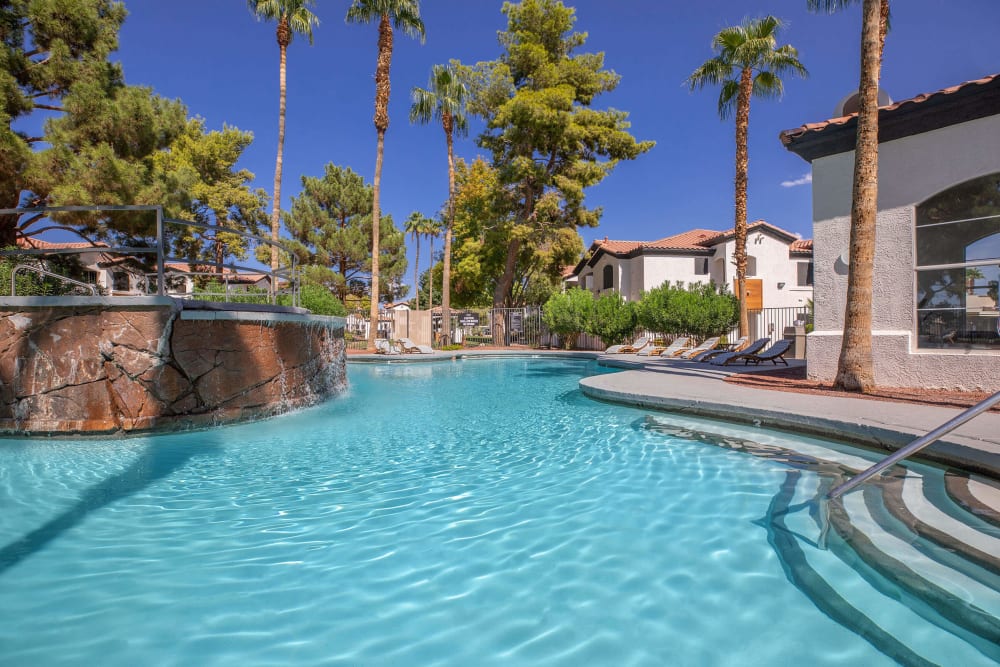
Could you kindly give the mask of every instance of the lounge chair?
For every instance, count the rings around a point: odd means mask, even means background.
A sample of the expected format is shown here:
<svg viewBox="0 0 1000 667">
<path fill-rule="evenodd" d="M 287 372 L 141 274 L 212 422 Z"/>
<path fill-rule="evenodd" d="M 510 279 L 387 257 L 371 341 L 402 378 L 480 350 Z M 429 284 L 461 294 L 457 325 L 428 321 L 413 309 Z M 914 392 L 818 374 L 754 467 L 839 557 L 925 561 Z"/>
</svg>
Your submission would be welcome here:
<svg viewBox="0 0 1000 667">
<path fill-rule="evenodd" d="M 691 357 L 692 361 L 704 362 L 708 361 L 714 357 L 729 352 L 739 351 L 745 348 L 748 342 L 748 337 L 744 336 L 736 340 L 733 344 L 701 352 Z"/>
<path fill-rule="evenodd" d="M 764 361 L 771 361 L 775 366 L 780 361 L 787 366 L 787 362 L 783 357 L 789 350 L 791 346 L 791 341 L 787 339 L 782 339 L 777 341 L 766 350 L 757 354 L 752 354 L 743 356 L 745 364 L 752 364 L 758 365 Z"/>
<path fill-rule="evenodd" d="M 638 338 L 630 344 L 624 344 L 612 345 L 605 350 L 605 354 L 612 354 L 625 353 L 622 351 L 626 348 L 637 350 L 644 348 L 649 344 L 650 340 L 647 336 Z"/>
<path fill-rule="evenodd" d="M 716 348 L 721 338 L 719 337 L 712 337 L 707 339 L 697 346 L 693 348 L 681 351 L 676 355 L 678 358 L 691 359 L 701 353 L 706 351 L 713 350 Z"/>
<path fill-rule="evenodd" d="M 770 343 L 770 337 L 765 337 L 755 341 L 741 351 L 727 352 L 716 356 L 709 362 L 715 365 L 727 365 L 731 362 L 757 353 Z"/>
<path fill-rule="evenodd" d="M 431 346 L 423 345 L 418 345 L 414 343 L 408 338 L 402 338 L 398 340 L 399 345 L 404 353 L 412 353 L 433 354 L 433 349 Z"/>
<path fill-rule="evenodd" d="M 641 338 L 635 341 L 641 345 L 624 345 L 618 352 L 618 354 L 646 354 L 640 351 L 652 347 L 652 339 L 648 338 Z"/>
<path fill-rule="evenodd" d="M 651 346 L 637 353 L 641 355 L 668 357 L 672 357 L 686 349 L 690 339 L 687 337 L 678 337 L 671 342 L 669 346 Z"/>
<path fill-rule="evenodd" d="M 375 350 L 377 354 L 396 355 L 401 354 L 402 350 L 396 345 L 395 345 L 386 339 L 375 339 Z"/>
</svg>

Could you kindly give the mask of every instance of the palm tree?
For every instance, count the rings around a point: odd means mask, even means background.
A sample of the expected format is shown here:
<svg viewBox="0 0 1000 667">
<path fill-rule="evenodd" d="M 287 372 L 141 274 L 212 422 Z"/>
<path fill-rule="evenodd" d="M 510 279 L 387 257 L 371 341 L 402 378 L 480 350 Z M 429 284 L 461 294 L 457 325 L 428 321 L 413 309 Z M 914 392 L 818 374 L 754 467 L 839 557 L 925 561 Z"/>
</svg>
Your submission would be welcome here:
<svg viewBox="0 0 1000 667">
<path fill-rule="evenodd" d="M 405 231 L 411 234 L 416 243 L 416 254 L 414 268 L 415 310 L 419 310 L 419 283 L 418 279 L 420 248 L 420 240 L 422 236 L 430 235 L 433 229 L 434 221 L 415 211 L 410 214 L 405 223 Z"/>
<path fill-rule="evenodd" d="M 376 72 L 376 89 L 374 122 L 377 133 L 377 148 L 373 189 L 373 210 L 370 321 L 377 322 L 379 298 L 379 235 L 381 176 L 384 148 L 384 136 L 389 124 L 388 107 L 390 92 L 390 69 L 393 47 L 393 26 L 411 37 L 419 36 L 422 43 L 425 35 L 424 25 L 419 15 L 419 5 L 417 0 L 353 0 L 346 17 L 347 22 L 368 24 L 377 20 L 379 25 L 378 53 Z M 374 327 L 369 328 L 368 348 L 373 350 L 376 331 Z"/>
<path fill-rule="evenodd" d="M 726 119 L 736 112 L 736 153 L 734 251 L 740 308 L 740 335 L 748 335 L 749 327 L 745 287 L 747 258 L 746 240 L 747 232 L 748 129 L 751 97 L 779 98 L 784 90 L 780 76 L 786 73 L 794 73 L 804 77 L 807 73 L 805 67 L 799 62 L 797 50 L 790 45 L 776 46 L 777 33 L 784 24 L 772 15 L 760 19 L 746 20 L 740 25 L 723 29 L 713 38 L 712 47 L 717 55 L 704 63 L 690 75 L 687 82 L 691 90 L 700 89 L 710 84 L 722 86 L 717 107 L 720 117 Z"/>
<path fill-rule="evenodd" d="M 415 87 L 412 92 L 413 103 L 410 113 L 411 122 L 429 123 L 432 119 L 441 121 L 446 137 L 448 166 L 449 192 L 447 218 L 445 226 L 445 244 L 443 261 L 442 320 L 444 333 L 442 341 L 444 345 L 450 344 L 450 278 L 452 235 L 454 219 L 455 174 L 453 150 L 453 138 L 456 133 L 460 136 L 466 136 L 468 132 L 468 123 L 466 115 L 466 105 L 467 91 L 465 86 L 455 75 L 450 66 L 434 65 L 432 71 L 427 89 Z"/>
<path fill-rule="evenodd" d="M 843 339 L 834 386 L 849 391 L 869 392 L 875 387 L 872 348 L 872 285 L 877 211 L 878 171 L 878 90 L 883 50 L 889 23 L 889 0 L 807 0 L 810 10 L 836 11 L 862 1 L 862 43 L 858 117 L 853 178 L 849 268 Z"/>
<path fill-rule="evenodd" d="M 287 48 L 295 33 L 307 35 L 311 46 L 313 42 L 312 28 L 319 24 L 319 19 L 308 9 L 314 5 L 314 0 L 248 0 L 248 6 L 258 19 L 277 20 L 276 36 L 280 54 L 279 77 L 279 124 L 271 219 L 271 236 L 273 241 L 278 241 L 280 229 L 280 200 L 283 160 L 283 147 L 285 131 L 286 107 L 286 64 Z M 278 270 L 278 248 L 271 246 L 270 267 L 272 274 Z"/>
</svg>

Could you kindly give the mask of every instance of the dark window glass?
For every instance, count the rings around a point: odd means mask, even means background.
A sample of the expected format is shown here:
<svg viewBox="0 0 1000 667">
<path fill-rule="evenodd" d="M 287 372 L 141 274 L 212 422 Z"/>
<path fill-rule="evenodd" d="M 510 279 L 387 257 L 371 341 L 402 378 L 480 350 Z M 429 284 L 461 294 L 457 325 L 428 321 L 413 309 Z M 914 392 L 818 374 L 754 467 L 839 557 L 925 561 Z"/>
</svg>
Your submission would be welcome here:
<svg viewBox="0 0 1000 667">
<path fill-rule="evenodd" d="M 614 268 L 610 265 L 606 265 L 603 270 L 603 289 L 610 289 L 614 287 Z"/>
<path fill-rule="evenodd" d="M 695 275 L 707 275 L 709 272 L 708 262 L 708 258 L 695 258 Z"/>
<path fill-rule="evenodd" d="M 804 286 L 813 286 L 813 262 L 797 262 L 797 285 L 801 287 Z"/>
<path fill-rule="evenodd" d="M 917 208 L 916 234 L 917 264 L 917 310 L 918 348 L 948 347 L 1000 349 L 1000 319 L 998 287 L 1000 283 L 1000 173 L 966 182 L 940 193 Z M 948 269 L 921 269 L 933 265 L 959 265 Z"/>
</svg>

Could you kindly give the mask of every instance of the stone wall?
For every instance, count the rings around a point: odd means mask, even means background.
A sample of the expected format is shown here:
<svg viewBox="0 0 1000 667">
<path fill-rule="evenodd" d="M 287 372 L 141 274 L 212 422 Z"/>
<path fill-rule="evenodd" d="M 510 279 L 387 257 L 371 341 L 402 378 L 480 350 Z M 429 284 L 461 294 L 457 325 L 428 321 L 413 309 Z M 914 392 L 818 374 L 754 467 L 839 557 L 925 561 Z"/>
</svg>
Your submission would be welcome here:
<svg viewBox="0 0 1000 667">
<path fill-rule="evenodd" d="M 315 404 L 344 390 L 346 379 L 342 319 L 288 313 L 185 310 L 182 302 L 162 297 L 131 300 L 127 305 L 98 298 L 53 307 L 41 299 L 11 306 L 9 298 L 0 308 L 0 432 L 22 434 L 119 433 L 153 430 L 171 430 L 260 418 Z"/>
</svg>

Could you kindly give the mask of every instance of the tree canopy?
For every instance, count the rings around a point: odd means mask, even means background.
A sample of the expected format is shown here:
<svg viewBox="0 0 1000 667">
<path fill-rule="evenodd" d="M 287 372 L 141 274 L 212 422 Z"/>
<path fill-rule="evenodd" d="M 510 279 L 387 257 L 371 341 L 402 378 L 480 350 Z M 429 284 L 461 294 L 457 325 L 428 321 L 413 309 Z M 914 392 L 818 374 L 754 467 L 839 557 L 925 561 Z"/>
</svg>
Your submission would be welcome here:
<svg viewBox="0 0 1000 667">
<path fill-rule="evenodd" d="M 470 91 L 469 111 L 485 120 L 486 126 L 477 143 L 492 154 L 494 190 L 489 200 L 494 225 L 482 239 L 484 252 L 491 256 L 500 250 L 502 262 L 489 261 L 491 275 L 498 264 L 499 272 L 491 277 L 494 307 L 514 304 L 517 278 L 528 274 L 524 262 L 526 248 L 544 248 L 549 244 L 564 244 L 567 233 L 575 235 L 579 226 L 596 226 L 602 209 L 585 207 L 585 189 L 602 181 L 620 160 L 633 159 L 652 148 L 653 142 L 636 140 L 629 132 L 628 113 L 612 109 L 599 110 L 591 106 L 598 95 L 616 89 L 620 77 L 604 67 L 603 53 L 574 53 L 586 40 L 586 33 L 574 32 L 575 10 L 555 0 L 524 0 L 517 4 L 505 3 L 502 10 L 508 21 L 507 30 L 498 34 L 504 52 L 498 59 L 469 66 L 455 62 L 451 63 Z M 558 268 L 550 266 L 549 278 L 557 277 Z"/>
<path fill-rule="evenodd" d="M 326 286 L 342 301 L 346 301 L 349 293 L 359 297 L 367 292 L 371 268 L 371 251 L 372 205 L 371 186 L 366 185 L 362 177 L 351 169 L 330 164 L 325 165 L 323 178 L 303 176 L 301 193 L 292 199 L 291 210 L 285 214 L 285 225 L 293 239 L 292 245 L 309 279 Z M 380 222 L 380 260 L 384 279 L 381 296 L 394 299 L 407 265 L 403 232 L 396 228 L 391 216 L 382 216 Z"/>
<path fill-rule="evenodd" d="M 161 204 L 174 214 L 181 212 L 183 201 L 173 184 L 157 179 L 152 157 L 187 129 L 186 108 L 178 101 L 164 100 L 145 87 L 126 86 L 121 68 L 107 59 L 118 46 L 118 31 L 126 13 L 122 3 L 105 0 L 64 0 L 4 3 L 0 10 L 3 66 L 0 70 L 0 196 L 3 208 L 22 205 Z M 18 235 L 37 231 L 38 216 L 20 220 L 13 216 L 1 216 L 0 221 L 0 246 L 14 245 Z M 81 215 L 63 215 L 59 219 L 85 225 L 89 232 L 107 234 L 114 230 L 114 221 Z"/>
</svg>

